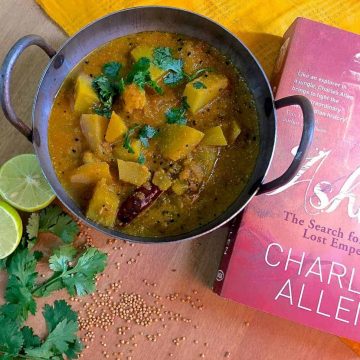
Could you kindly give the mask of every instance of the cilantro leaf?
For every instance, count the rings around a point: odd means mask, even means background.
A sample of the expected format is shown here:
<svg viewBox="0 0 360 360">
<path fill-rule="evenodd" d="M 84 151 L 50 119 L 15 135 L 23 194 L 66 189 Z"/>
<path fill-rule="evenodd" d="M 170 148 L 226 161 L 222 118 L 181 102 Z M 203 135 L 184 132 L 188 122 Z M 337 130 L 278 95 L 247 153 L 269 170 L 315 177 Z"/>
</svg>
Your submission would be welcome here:
<svg viewBox="0 0 360 360">
<path fill-rule="evenodd" d="M 70 216 L 63 212 L 61 208 L 57 206 L 49 206 L 41 211 L 40 215 L 39 226 L 39 231 L 44 232 L 50 232 L 56 235 L 62 239 L 65 243 L 69 243 L 73 241 L 79 231 L 79 227 L 76 223 Z"/>
<path fill-rule="evenodd" d="M 141 165 L 145 164 L 146 160 L 146 159 L 143 153 L 141 152 L 139 155 L 138 159 L 138 163 L 143 164 Z"/>
<path fill-rule="evenodd" d="M 70 306 L 66 302 L 65 300 L 56 300 L 53 306 L 46 304 L 43 309 L 43 315 L 45 319 L 48 331 L 50 332 L 54 330 L 58 323 L 65 319 L 69 321 L 77 322 L 77 313 L 72 310 Z"/>
<path fill-rule="evenodd" d="M 206 85 L 203 82 L 197 81 L 193 83 L 193 87 L 196 89 L 207 89 Z"/>
<path fill-rule="evenodd" d="M 34 315 L 36 312 L 36 303 L 34 299 L 30 289 L 23 284 L 14 276 L 10 276 L 8 280 L 7 285 L 5 292 L 5 300 L 8 302 L 1 307 L 1 312 L 5 315 L 13 320 L 18 323 L 21 323 L 27 319 L 29 312 Z"/>
<path fill-rule="evenodd" d="M 118 62 L 114 61 L 113 61 L 103 65 L 102 70 L 103 74 L 108 77 L 110 78 L 114 78 L 116 79 L 119 75 L 119 73 L 122 67 L 122 64 Z"/>
<path fill-rule="evenodd" d="M 33 335 L 32 329 L 24 327 L 22 330 L 24 338 L 24 352 L 31 357 L 49 359 L 63 359 L 63 354 L 67 355 L 70 359 L 75 359 L 82 349 L 82 345 L 76 334 L 78 330 L 78 320 L 77 315 L 64 300 L 54 301 L 53 306 L 45 305 L 43 309 L 43 313 L 48 331 L 48 335 L 44 342 L 39 341 L 39 338 L 25 340 L 32 334 Z"/>
<path fill-rule="evenodd" d="M 196 70 L 193 74 L 189 75 L 186 75 L 188 83 L 189 82 L 190 82 L 201 76 L 203 73 L 208 72 L 212 72 L 215 70 L 212 68 L 203 68 Z"/>
<path fill-rule="evenodd" d="M 29 218 L 28 221 L 28 223 L 26 227 L 26 232 L 30 240 L 36 238 L 37 238 L 39 230 L 39 224 L 40 218 L 39 213 L 32 213 Z"/>
<path fill-rule="evenodd" d="M 148 140 L 153 138 L 153 137 L 157 135 L 158 131 L 156 129 L 149 125 L 145 125 L 140 129 L 139 134 L 139 138 L 141 142 L 144 147 L 149 147 L 149 142 Z"/>
<path fill-rule="evenodd" d="M 68 350 L 67 350 L 64 352 L 68 359 L 78 359 L 78 356 L 81 351 L 82 351 L 83 347 L 83 346 L 80 340 L 78 339 L 77 338 L 74 342 L 69 344 Z"/>
<path fill-rule="evenodd" d="M 55 250 L 53 254 L 49 259 L 49 268 L 55 272 L 62 271 L 66 271 L 69 262 L 73 260 L 77 252 L 77 250 L 71 245 L 65 245 Z"/>
<path fill-rule="evenodd" d="M 79 258 L 75 267 L 70 270 L 68 273 L 73 274 L 77 272 L 82 272 L 88 276 L 92 276 L 104 270 L 106 265 L 107 255 L 95 248 L 88 248 Z"/>
<path fill-rule="evenodd" d="M 165 84 L 171 86 L 175 86 L 179 84 L 184 78 L 184 74 L 183 73 L 179 73 L 169 72 L 164 78 L 163 80 Z"/>
<path fill-rule="evenodd" d="M 131 138 L 134 134 L 137 128 L 138 130 L 139 126 L 140 125 L 136 125 L 130 128 L 129 128 L 124 137 L 123 146 L 126 150 L 127 148 L 128 153 L 132 154 L 136 153 L 135 152 L 131 145 Z"/>
<path fill-rule="evenodd" d="M 6 268 L 7 260 L 7 258 L 2 258 L 4 259 L 0 259 L 0 270 L 2 270 Z"/>
<path fill-rule="evenodd" d="M 176 59 L 173 57 L 171 48 L 167 47 L 156 47 L 153 52 L 153 64 L 161 69 L 169 72 L 164 78 L 164 83 L 168 85 L 176 85 L 181 82 L 185 78 L 185 74 L 183 70 L 183 61 L 180 59 Z"/>
<path fill-rule="evenodd" d="M 104 64 L 102 68 L 102 74 L 96 77 L 92 82 L 92 86 L 95 91 L 96 92 L 101 103 L 101 105 L 94 108 L 94 112 L 105 117 L 109 118 L 111 117 L 113 101 L 123 90 L 124 86 L 123 80 L 120 76 L 120 71 L 122 67 L 121 63 L 113 61 L 108 63 Z"/>
<path fill-rule="evenodd" d="M 134 63 L 130 71 L 127 76 L 126 81 L 128 84 L 135 83 L 139 88 L 144 89 L 147 79 L 150 75 L 149 70 L 150 65 L 150 61 L 147 57 L 143 57 L 138 60 L 138 61 Z"/>
<path fill-rule="evenodd" d="M 38 336 L 34 334 L 33 329 L 27 326 L 24 326 L 21 330 L 22 335 L 24 340 L 24 348 L 30 348 L 37 347 L 41 345 L 41 340 Z"/>
<path fill-rule="evenodd" d="M 154 89 L 157 93 L 162 94 L 163 90 L 151 77 L 149 69 L 151 63 L 149 58 L 143 57 L 138 60 L 138 61 L 134 63 L 131 69 L 126 78 L 126 83 L 128 84 L 135 83 L 140 89 L 144 90 L 146 85 Z"/>
<path fill-rule="evenodd" d="M 30 287 L 31 288 L 34 284 L 37 277 L 37 273 L 35 271 L 36 266 L 37 262 L 37 253 L 31 253 L 26 248 L 19 251 L 16 251 L 10 260 L 7 269 L 10 278 L 12 276 L 18 279 L 20 283 L 26 287 Z"/>
<path fill-rule="evenodd" d="M 10 359 L 17 356 L 19 354 L 24 342 L 24 339 L 21 332 L 20 332 L 17 324 L 9 318 L 1 315 L 0 320 L 0 325 L 1 329 L 0 334 L 0 353 L 4 353 L 2 359 Z"/>
<path fill-rule="evenodd" d="M 182 102 L 180 107 L 175 107 L 168 110 L 165 114 L 166 118 L 166 122 L 170 124 L 175 124 L 184 125 L 187 123 L 187 119 L 185 115 L 186 111 L 189 107 L 189 106 L 186 100 L 186 97 L 182 97 Z"/>
<path fill-rule="evenodd" d="M 39 285 L 33 292 L 34 296 L 38 296 L 41 297 L 49 294 L 53 291 L 58 290 L 65 287 L 71 296 L 76 294 L 80 296 L 91 293 L 95 290 L 95 276 L 99 273 L 103 271 L 106 265 L 107 255 L 94 248 L 89 248 L 78 258 L 77 262 L 74 266 L 70 266 L 69 259 L 74 260 L 71 258 L 73 253 L 70 248 L 64 248 L 49 259 L 51 268 L 60 270 L 54 272 L 53 276 L 42 284 Z"/>
<path fill-rule="evenodd" d="M 77 339 L 76 334 L 78 327 L 77 323 L 73 321 L 68 321 L 66 318 L 59 323 L 57 325 L 53 331 L 49 333 L 49 335 L 41 346 L 34 348 L 26 349 L 25 351 L 28 356 L 33 357 L 38 357 L 47 359 L 57 355 L 61 355 L 67 351 L 68 351 L 70 345 Z"/>
</svg>

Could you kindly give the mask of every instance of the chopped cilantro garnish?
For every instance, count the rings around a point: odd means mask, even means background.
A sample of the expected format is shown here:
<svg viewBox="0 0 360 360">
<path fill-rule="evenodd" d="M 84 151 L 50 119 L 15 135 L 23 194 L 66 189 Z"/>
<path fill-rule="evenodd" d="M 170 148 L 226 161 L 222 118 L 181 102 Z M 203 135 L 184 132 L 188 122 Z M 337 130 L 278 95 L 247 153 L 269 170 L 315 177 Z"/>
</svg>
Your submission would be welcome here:
<svg viewBox="0 0 360 360">
<path fill-rule="evenodd" d="M 122 64 L 118 62 L 112 61 L 114 62 L 110 62 L 103 65 L 102 71 L 104 75 L 111 79 L 117 79 L 119 75 L 120 69 L 121 71 Z"/>
<path fill-rule="evenodd" d="M 205 89 L 207 88 L 205 84 L 199 81 L 197 81 L 193 83 L 193 87 L 196 89 Z"/>
<path fill-rule="evenodd" d="M 146 85 L 154 89 L 157 93 L 162 94 L 163 90 L 155 81 L 151 79 L 150 70 L 149 72 L 150 64 L 150 59 L 145 57 L 141 57 L 138 61 L 134 63 L 131 69 L 126 78 L 126 83 L 128 84 L 135 83 L 140 89 L 144 90 Z"/>
<path fill-rule="evenodd" d="M 158 132 L 156 129 L 149 125 L 145 125 L 140 129 L 139 134 L 139 138 L 141 142 L 144 147 L 149 147 L 149 142 L 148 140 L 154 137 Z"/>
<path fill-rule="evenodd" d="M 120 94 L 123 91 L 124 83 L 123 79 L 120 76 L 120 72 L 122 65 L 118 62 L 112 62 L 104 64 L 102 68 L 102 74 L 98 76 L 92 81 L 92 85 L 97 94 L 101 104 L 99 107 L 94 108 L 95 113 L 110 118 L 111 116 L 113 102 L 116 96 Z"/>
<path fill-rule="evenodd" d="M 182 102 L 180 107 L 175 107 L 168 110 L 165 114 L 166 118 L 166 122 L 170 124 L 175 124 L 184 125 L 187 123 L 187 119 L 185 115 L 186 111 L 189 107 L 189 106 L 186 100 L 186 97 L 182 97 Z"/>
<path fill-rule="evenodd" d="M 135 152 L 131 145 L 131 138 L 134 134 L 136 129 L 140 128 L 139 127 L 139 125 L 136 125 L 131 128 L 129 128 L 124 137 L 123 146 L 130 154 L 134 154 Z"/>
<path fill-rule="evenodd" d="M 139 155 L 138 159 L 138 163 L 142 164 L 143 165 L 145 163 L 146 159 L 143 153 L 141 152 Z"/>
<path fill-rule="evenodd" d="M 185 79 L 189 82 L 195 79 L 205 72 L 213 70 L 209 68 L 204 68 L 198 70 L 192 74 L 187 74 L 184 70 L 184 65 L 183 60 L 179 59 L 175 59 L 172 54 L 172 49 L 168 47 L 158 47 L 154 49 L 153 56 L 153 63 L 158 67 L 168 72 L 165 76 L 163 80 L 165 84 L 171 86 L 175 86 L 181 83 Z"/>
<path fill-rule="evenodd" d="M 2 330 L 0 333 L 0 358 L 10 360 L 21 358 L 32 359 L 63 359 L 65 357 L 69 359 L 76 359 L 82 349 L 82 344 L 77 336 L 78 326 L 78 316 L 64 300 L 56 300 L 53 306 L 47 305 L 44 306 L 43 313 L 48 333 L 44 341 L 38 336 L 34 334 L 33 329 L 27 326 L 21 327 L 6 316 L 0 314 L 0 325 Z"/>
<path fill-rule="evenodd" d="M 213 68 L 203 68 L 196 71 L 192 74 L 191 75 L 187 75 L 187 81 L 190 82 L 201 76 L 203 73 L 208 72 L 212 72 L 214 71 Z"/>
<path fill-rule="evenodd" d="M 168 85 L 176 85 L 181 82 L 184 78 L 185 74 L 183 70 L 183 61 L 180 59 L 175 59 L 172 54 L 172 50 L 168 47 L 158 47 L 154 49 L 153 56 L 153 63 L 158 67 L 164 70 L 169 72 L 164 78 L 164 83 Z"/>
</svg>

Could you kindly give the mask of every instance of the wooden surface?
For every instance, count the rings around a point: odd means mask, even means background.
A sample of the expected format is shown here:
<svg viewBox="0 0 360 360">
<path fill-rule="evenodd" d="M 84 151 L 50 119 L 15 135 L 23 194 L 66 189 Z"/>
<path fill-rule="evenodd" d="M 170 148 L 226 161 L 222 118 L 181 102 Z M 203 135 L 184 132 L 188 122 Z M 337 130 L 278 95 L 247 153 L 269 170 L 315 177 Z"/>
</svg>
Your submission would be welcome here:
<svg viewBox="0 0 360 360">
<path fill-rule="evenodd" d="M 99 289 L 103 291 L 111 282 L 122 280 L 121 288 L 112 295 L 114 299 L 124 292 L 133 292 L 142 296 L 148 305 L 154 304 L 154 296 L 158 296 L 156 307 L 162 305 L 161 311 L 164 321 L 153 323 L 146 328 L 116 317 L 108 332 L 101 330 L 95 330 L 95 339 L 83 353 L 83 359 L 105 359 L 104 350 L 111 359 L 144 359 L 149 360 L 174 359 L 189 360 L 201 358 L 202 353 L 205 359 L 269 360 L 307 359 L 340 359 L 345 360 L 356 359 L 356 355 L 337 338 L 272 316 L 220 298 L 211 291 L 211 285 L 214 278 L 223 248 L 225 231 L 221 230 L 211 235 L 195 241 L 169 245 L 137 245 L 133 246 L 123 243 L 107 244 L 106 238 L 93 233 L 97 245 L 109 252 L 109 265 L 104 276 L 99 280 Z M 2 60 L 11 45 L 21 36 L 31 33 L 42 35 L 56 49 L 66 38 L 65 34 L 47 18 L 32 0 L 1 0 L 0 14 L 1 36 L 0 60 Z M 27 50 L 17 65 L 13 83 L 13 102 L 19 116 L 29 122 L 33 97 L 42 71 L 47 61 L 46 55 L 35 47 Z M 32 151 L 31 145 L 9 125 L 1 113 L 0 118 L 0 163 L 17 154 Z M 79 302 L 72 302 L 73 306 L 84 314 L 83 306 L 86 302 L 93 303 L 90 297 Z M 39 331 L 43 331 L 40 311 L 39 317 L 30 319 L 30 324 L 35 324 Z M 122 326 L 130 327 L 123 335 L 117 333 L 117 329 Z M 43 247 L 50 245 L 50 238 L 46 237 L 42 239 Z M 178 293 L 178 297 L 172 301 L 166 298 L 170 294 Z M 177 347 L 174 343 L 175 338 L 183 338 Z M 67 297 L 63 292 L 58 292 L 56 298 Z M 2 274 L 0 280 L 2 287 L 6 280 Z M 126 341 L 132 336 L 136 337 L 128 345 Z M 175 313 L 180 314 L 177 322 Z M 150 341 L 155 334 L 156 341 Z M 42 265 L 43 272 L 48 266 Z M 148 285 L 155 282 L 157 287 Z M 44 303 L 40 300 L 39 307 Z M 100 343 L 106 343 L 106 347 Z M 123 346 L 121 340 L 125 341 Z"/>
</svg>

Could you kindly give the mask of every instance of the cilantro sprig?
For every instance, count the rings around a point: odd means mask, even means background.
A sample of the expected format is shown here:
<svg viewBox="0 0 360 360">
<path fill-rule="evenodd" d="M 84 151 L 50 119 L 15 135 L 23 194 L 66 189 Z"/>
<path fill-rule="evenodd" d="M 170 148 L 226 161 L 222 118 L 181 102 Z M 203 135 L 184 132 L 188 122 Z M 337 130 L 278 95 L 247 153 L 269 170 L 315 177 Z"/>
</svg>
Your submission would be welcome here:
<svg viewBox="0 0 360 360">
<path fill-rule="evenodd" d="M 92 85 L 101 103 L 100 106 L 94 109 L 95 113 L 110 118 L 111 116 L 113 103 L 115 98 L 123 91 L 124 87 L 124 80 L 120 76 L 120 71 L 122 67 L 121 63 L 115 61 L 104 64 L 102 68 L 102 74 L 98 76 L 92 81 Z"/>
<path fill-rule="evenodd" d="M 13 254 L 1 261 L 1 268 L 7 271 L 8 279 L 4 294 L 5 304 L 0 306 L 0 359 L 7 360 L 13 360 L 21 358 L 41 360 L 54 359 L 76 359 L 82 348 L 82 344 L 77 336 L 78 326 L 77 315 L 64 300 L 56 301 L 53 306 L 47 305 L 42 309 L 48 333 L 44 340 L 34 334 L 33 329 L 27 326 L 22 326 L 30 314 L 35 315 L 37 309 L 36 298 L 46 296 L 57 290 L 65 288 L 71 296 L 89 294 L 95 290 L 95 279 L 97 274 L 103 271 L 106 265 L 107 255 L 93 247 L 79 253 L 69 242 L 73 241 L 79 229 L 75 222 L 57 206 L 51 206 L 30 216 L 27 227 L 27 234 Z M 42 283 L 38 281 L 37 265 L 42 256 L 41 252 L 29 250 L 34 244 L 40 232 L 50 232 L 58 236 L 67 244 L 55 249 L 49 259 L 49 267 L 53 271 L 53 275 Z"/>
<path fill-rule="evenodd" d="M 26 229 L 28 237 L 30 241 L 37 238 L 40 232 L 49 232 L 57 236 L 65 243 L 71 243 L 75 238 L 79 232 L 79 228 L 77 224 L 68 214 L 64 213 L 60 207 L 56 206 L 49 206 L 38 213 L 33 213 L 30 215 Z"/>
<path fill-rule="evenodd" d="M 131 140 L 137 130 L 139 130 L 137 135 L 140 141 L 142 146 L 146 148 L 149 147 L 149 140 L 156 136 L 158 134 L 158 130 L 149 125 L 145 125 L 141 128 L 140 125 L 136 125 L 132 127 L 126 132 L 126 133 L 124 137 L 123 146 L 130 154 L 134 154 L 135 152 L 131 144 Z M 141 164 L 145 163 L 146 159 L 143 153 L 141 151 L 140 153 L 137 161 Z"/>
<path fill-rule="evenodd" d="M 95 289 L 95 276 L 104 270 L 106 265 L 107 255 L 94 248 L 87 249 L 78 259 L 75 265 L 69 265 L 75 261 L 76 250 L 70 245 L 66 245 L 56 250 L 49 260 L 49 266 L 54 272 L 52 276 L 46 281 L 35 288 L 32 292 L 34 296 L 41 297 L 51 294 L 53 291 L 65 288 L 71 296 L 76 295 L 81 296 L 92 293 Z"/>
<path fill-rule="evenodd" d="M 150 71 L 150 65 L 151 63 L 149 58 L 143 57 L 138 60 L 138 61 L 134 63 L 128 74 L 126 78 L 126 84 L 130 84 L 133 83 L 137 85 L 140 89 L 144 90 L 145 86 L 148 86 L 154 89 L 158 94 L 163 94 L 163 89 L 151 78 Z"/>
<path fill-rule="evenodd" d="M 149 147 L 149 139 L 151 139 L 154 137 L 158 134 L 158 130 L 149 125 L 144 125 L 140 130 L 138 135 L 141 142 L 144 147 Z"/>
<path fill-rule="evenodd" d="M 186 97 L 183 97 L 182 100 L 180 107 L 174 107 L 167 110 L 165 114 L 166 120 L 167 123 L 171 124 L 186 125 L 187 121 L 187 119 L 185 115 L 187 110 L 188 108 L 189 110 L 189 106 L 186 100 Z"/>
<path fill-rule="evenodd" d="M 124 137 L 123 146 L 128 152 L 128 153 L 133 154 L 135 153 L 134 149 L 132 148 L 131 141 L 132 136 L 134 135 L 136 130 L 141 126 L 138 125 L 132 126 L 134 127 L 129 128 Z"/>
<path fill-rule="evenodd" d="M 78 320 L 77 315 L 64 300 L 56 300 L 53 305 L 45 305 L 43 309 L 43 313 L 48 333 L 43 340 L 38 336 L 34 334 L 33 329 L 27 326 L 23 326 L 19 332 L 19 326 L 6 316 L 0 314 L 0 326 L 2 330 L 0 333 L 0 359 L 12 360 L 17 358 L 38 359 L 63 359 L 64 355 L 69 359 L 76 359 L 81 351 L 83 346 L 77 336 L 78 326 Z"/>
<path fill-rule="evenodd" d="M 153 52 L 153 61 L 154 65 L 168 72 L 163 79 L 164 83 L 169 86 L 175 86 L 179 84 L 183 81 L 191 82 L 192 81 L 203 74 L 203 73 L 213 71 L 213 69 L 209 68 L 203 68 L 196 71 L 192 74 L 187 74 L 184 70 L 184 63 L 182 59 L 177 59 L 173 57 L 172 49 L 168 47 L 156 47 Z"/>
</svg>

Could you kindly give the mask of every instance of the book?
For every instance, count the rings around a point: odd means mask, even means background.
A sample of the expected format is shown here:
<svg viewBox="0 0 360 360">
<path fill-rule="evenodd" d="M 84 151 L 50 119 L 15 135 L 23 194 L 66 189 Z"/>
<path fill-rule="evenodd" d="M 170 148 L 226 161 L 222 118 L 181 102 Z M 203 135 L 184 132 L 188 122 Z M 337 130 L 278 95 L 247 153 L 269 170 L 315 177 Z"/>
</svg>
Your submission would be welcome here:
<svg viewBox="0 0 360 360">
<path fill-rule="evenodd" d="M 276 100 L 296 93 L 308 97 L 312 103 L 315 114 L 315 128 L 314 139 L 298 173 L 289 183 L 269 193 L 257 196 L 253 199 L 243 212 L 241 223 L 238 218 L 230 224 L 229 236 L 214 286 L 214 291 L 224 297 L 281 317 L 343 337 L 360 342 L 360 36 L 352 33 L 299 17 L 284 35 L 283 41 L 272 82 Z M 302 114 L 297 105 L 277 110 L 277 139 L 274 156 L 265 183 L 283 173 L 291 162 L 298 146 L 302 130 Z"/>
</svg>

